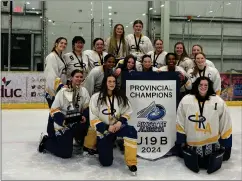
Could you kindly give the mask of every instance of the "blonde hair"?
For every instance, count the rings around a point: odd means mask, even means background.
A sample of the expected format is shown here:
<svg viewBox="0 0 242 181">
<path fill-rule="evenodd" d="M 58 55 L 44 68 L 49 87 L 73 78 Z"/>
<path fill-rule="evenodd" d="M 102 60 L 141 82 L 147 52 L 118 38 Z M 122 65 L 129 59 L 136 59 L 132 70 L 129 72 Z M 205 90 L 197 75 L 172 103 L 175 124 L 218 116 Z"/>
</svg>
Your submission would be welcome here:
<svg viewBox="0 0 242 181">
<path fill-rule="evenodd" d="M 127 53 L 126 50 L 126 46 L 125 35 L 124 26 L 121 24 L 116 24 L 114 27 L 112 35 L 110 38 L 109 48 L 108 49 L 108 53 L 110 53 L 116 55 L 117 45 L 116 34 L 116 30 L 118 26 L 121 26 L 123 29 L 123 34 L 121 36 L 121 41 L 123 45 L 122 48 L 123 53 Z"/>
</svg>

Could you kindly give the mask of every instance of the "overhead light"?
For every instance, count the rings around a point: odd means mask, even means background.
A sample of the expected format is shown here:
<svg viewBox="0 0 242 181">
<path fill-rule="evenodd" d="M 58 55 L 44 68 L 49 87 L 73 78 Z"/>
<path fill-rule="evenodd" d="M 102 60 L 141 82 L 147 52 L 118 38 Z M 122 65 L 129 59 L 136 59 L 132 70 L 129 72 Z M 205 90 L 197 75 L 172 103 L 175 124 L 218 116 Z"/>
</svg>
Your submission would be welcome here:
<svg viewBox="0 0 242 181">
<path fill-rule="evenodd" d="M 109 18 L 110 21 L 112 18 Z"/>
<path fill-rule="evenodd" d="M 125 27 L 128 28 L 128 26 Z"/>
<path fill-rule="evenodd" d="M 91 6 L 93 3 L 94 2 L 91 2 Z"/>
<path fill-rule="evenodd" d="M 42 16 L 39 17 L 42 19 Z"/>
<path fill-rule="evenodd" d="M 209 13 L 212 13 L 214 11 L 210 10 Z"/>
<path fill-rule="evenodd" d="M 152 10 L 154 8 L 149 8 L 149 10 Z"/>
<path fill-rule="evenodd" d="M 231 5 L 231 3 L 227 3 L 226 5 Z"/>
<path fill-rule="evenodd" d="M 36 12 L 36 14 L 39 14 L 39 12 Z"/>
<path fill-rule="evenodd" d="M 29 5 L 30 3 L 31 2 L 27 2 L 25 3 Z"/>
<path fill-rule="evenodd" d="M 109 13 L 110 17 L 112 14 L 113 13 Z"/>
<path fill-rule="evenodd" d="M 144 13 L 141 15 L 145 16 L 147 14 Z"/>
<path fill-rule="evenodd" d="M 90 10 L 93 11 L 93 9 Z"/>
<path fill-rule="evenodd" d="M 52 22 L 52 20 L 50 19 L 47 21 Z"/>
<path fill-rule="evenodd" d="M 93 14 L 89 14 L 92 16 L 93 16 Z"/>
<path fill-rule="evenodd" d="M 200 17 L 200 15 L 196 16 L 199 17 Z"/>
<path fill-rule="evenodd" d="M 164 7 L 166 5 L 163 4 L 159 7 Z"/>
<path fill-rule="evenodd" d="M 152 11 L 155 13 L 156 13 L 156 10 Z"/>
<path fill-rule="evenodd" d="M 35 8 L 32 8 L 32 10 L 35 10 Z"/>
<path fill-rule="evenodd" d="M 112 9 L 112 6 L 108 6 L 108 9 Z"/>
</svg>

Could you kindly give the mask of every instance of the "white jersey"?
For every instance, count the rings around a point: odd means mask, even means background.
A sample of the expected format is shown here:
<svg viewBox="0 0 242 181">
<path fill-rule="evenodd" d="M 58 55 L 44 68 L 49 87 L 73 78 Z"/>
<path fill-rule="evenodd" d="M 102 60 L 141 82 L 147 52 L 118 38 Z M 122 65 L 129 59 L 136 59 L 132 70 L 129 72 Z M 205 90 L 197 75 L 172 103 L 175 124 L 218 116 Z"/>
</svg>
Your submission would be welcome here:
<svg viewBox="0 0 242 181">
<path fill-rule="evenodd" d="M 142 35 L 141 38 L 142 39 L 136 38 L 136 42 L 134 34 L 130 34 L 128 35 L 127 35 L 126 39 L 128 43 L 129 54 L 131 54 L 137 57 L 137 61 L 141 61 L 142 56 L 153 50 L 153 48 L 152 44 L 150 40 L 147 36 Z M 136 44 L 137 42 L 137 46 Z"/>
<path fill-rule="evenodd" d="M 180 72 L 182 75 L 188 79 L 186 83 L 180 88 L 180 91 L 183 92 L 187 89 L 187 90 L 191 90 L 192 88 L 192 82 L 189 75 L 187 74 L 183 68 L 179 66 L 175 66 L 175 70 L 176 72 Z M 158 71 L 163 71 L 167 72 L 168 70 L 168 66 L 164 66 L 160 68 L 159 67 Z"/>
<path fill-rule="evenodd" d="M 200 73 L 198 71 L 197 75 L 193 76 L 191 73 L 195 70 L 193 69 L 188 70 L 188 72 L 187 72 L 191 79 L 192 83 L 194 83 L 198 77 L 207 77 L 212 81 L 214 85 L 213 86 L 214 90 L 218 96 L 219 94 L 220 96 L 221 90 L 221 78 L 219 73 L 217 69 L 215 68 L 210 67 L 206 67 L 205 70 Z"/>
<path fill-rule="evenodd" d="M 178 136 L 182 137 L 186 136 L 186 143 L 190 146 L 198 146 L 198 147 L 218 142 L 219 138 L 223 139 L 227 139 L 231 136 L 232 132 L 232 124 L 230 115 L 227 107 L 225 102 L 218 96 L 210 96 L 210 100 L 205 101 L 203 111 L 201 114 L 199 108 L 198 101 L 194 95 L 186 95 L 179 104 L 177 112 L 177 120 L 176 118 Z"/>
<path fill-rule="evenodd" d="M 194 66 L 194 61 L 191 59 L 187 57 L 186 56 L 183 60 L 179 61 L 177 61 L 177 66 L 179 66 L 183 68 L 186 72 L 190 69 L 192 69 Z"/>
<path fill-rule="evenodd" d="M 207 66 L 215 68 L 215 66 L 213 62 L 207 59 L 206 60 L 206 64 Z M 193 59 L 194 63 L 194 67 L 195 65 L 195 59 Z"/>
<path fill-rule="evenodd" d="M 76 70 L 74 69 L 78 69 L 82 71 L 83 71 L 84 75 L 83 75 L 85 79 L 89 72 L 89 70 L 88 57 L 82 53 L 81 57 L 80 55 L 76 55 L 72 52 L 71 52 L 64 54 L 64 59 L 66 60 L 67 66 L 67 79 L 70 80 L 72 71 Z"/>
<path fill-rule="evenodd" d="M 157 55 L 156 56 L 155 51 L 151 51 L 146 54 L 151 55 L 152 63 L 152 65 L 155 65 L 153 66 L 159 68 L 166 65 L 165 57 L 167 54 L 167 52 L 165 51 L 161 51 L 163 52 Z"/>
<path fill-rule="evenodd" d="M 122 106 L 122 104 L 118 104 L 118 101 L 116 97 L 114 97 L 114 102 L 112 102 L 113 106 L 114 110 L 114 115 L 111 115 L 111 106 L 108 97 L 106 97 L 106 100 L 107 104 L 105 103 L 100 104 L 100 100 L 98 105 L 98 99 L 100 92 L 99 92 L 97 93 L 96 93 L 91 97 L 89 106 L 90 124 L 92 128 L 96 129 L 96 126 L 97 124 L 102 122 L 108 125 L 110 124 L 114 124 L 115 121 L 121 117 L 123 117 L 127 119 L 128 120 L 130 119 L 132 112 L 132 108 L 130 103 L 129 102 L 127 106 Z M 109 99 L 112 101 L 112 97 Z M 114 120 L 113 118 L 114 116 Z"/>
<path fill-rule="evenodd" d="M 76 110 L 76 112 L 81 112 L 89 106 L 90 97 L 87 90 L 83 87 L 80 87 L 76 93 L 75 98 L 75 103 L 73 103 L 73 94 L 74 92 L 69 90 L 69 88 L 63 88 L 57 93 L 54 101 L 51 107 L 50 113 L 52 117 L 53 117 L 60 112 L 65 116 L 66 116 L 67 112 L 70 111 Z M 65 124 L 64 120 L 60 118 L 58 116 L 55 118 L 59 118 L 59 120 L 55 120 L 54 124 L 54 128 L 58 130 L 58 129 L 62 129 Z"/>
<path fill-rule="evenodd" d="M 94 68 L 93 68 L 88 75 L 85 80 L 83 84 L 83 85 L 88 91 L 90 96 L 91 96 L 95 93 L 100 91 L 102 83 L 104 76 L 104 70 L 103 66 L 99 66 Z M 118 85 L 116 86 L 120 87 L 121 79 L 120 81 L 121 77 L 119 76 L 117 81 L 118 83 Z M 112 71 L 111 69 L 110 71 Z"/>
<path fill-rule="evenodd" d="M 89 71 L 95 67 L 95 66 L 99 66 L 103 64 L 104 60 L 104 58 L 107 54 L 107 52 L 102 52 L 102 53 L 100 56 L 96 51 L 92 50 L 86 50 L 82 53 L 88 57 L 89 69 L 90 69 Z"/>
<path fill-rule="evenodd" d="M 207 59 L 206 58 L 206 62 L 207 66 L 215 68 L 215 66 L 213 62 Z"/>
<path fill-rule="evenodd" d="M 64 84 L 66 84 L 67 79 L 66 72 L 67 66 L 65 61 L 62 57 L 60 58 L 55 52 L 51 52 L 46 58 L 45 60 L 45 64 L 44 75 L 46 80 L 46 84 L 45 89 L 47 93 L 51 96 L 55 96 L 57 90 Z"/>
<path fill-rule="evenodd" d="M 124 46 L 122 42 L 121 43 L 120 45 L 120 41 L 117 41 L 117 49 L 113 49 L 113 50 L 109 52 L 110 38 L 111 40 L 110 36 L 105 42 L 105 51 L 111 54 L 115 55 L 115 57 L 119 59 L 124 58 L 128 55 L 128 43 L 125 39 L 126 44 L 125 47 L 125 51 L 123 51 L 123 46 Z M 117 55 L 117 51 L 118 49 L 118 53 Z"/>
</svg>

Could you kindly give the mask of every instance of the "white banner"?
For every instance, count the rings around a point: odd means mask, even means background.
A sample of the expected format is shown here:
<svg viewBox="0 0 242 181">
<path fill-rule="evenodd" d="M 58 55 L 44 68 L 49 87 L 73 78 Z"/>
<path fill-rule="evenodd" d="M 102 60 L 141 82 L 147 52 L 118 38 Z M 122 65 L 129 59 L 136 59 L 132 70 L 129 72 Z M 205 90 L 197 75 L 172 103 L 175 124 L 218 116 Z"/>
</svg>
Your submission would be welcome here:
<svg viewBox="0 0 242 181">
<path fill-rule="evenodd" d="M 45 81 L 44 74 L 41 72 L 2 72 L 1 91 L 1 98 L 3 103 L 41 103 L 45 102 L 44 93 L 45 85 Z"/>
<path fill-rule="evenodd" d="M 126 94 L 131 102 L 133 110 L 134 111 L 132 115 L 130 124 L 134 126 L 138 132 L 138 156 L 146 159 L 153 160 L 163 157 L 174 145 L 176 137 L 176 80 L 126 80 Z"/>
</svg>

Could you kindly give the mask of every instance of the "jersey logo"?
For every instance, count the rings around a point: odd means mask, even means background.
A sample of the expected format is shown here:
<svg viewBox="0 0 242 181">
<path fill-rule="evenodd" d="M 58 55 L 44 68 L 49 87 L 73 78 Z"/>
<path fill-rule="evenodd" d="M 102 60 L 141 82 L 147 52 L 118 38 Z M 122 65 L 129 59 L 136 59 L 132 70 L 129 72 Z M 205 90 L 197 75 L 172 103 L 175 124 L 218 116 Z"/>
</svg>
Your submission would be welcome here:
<svg viewBox="0 0 242 181">
<path fill-rule="evenodd" d="M 99 66 L 101 64 L 98 62 L 94 62 L 93 65 L 95 66 Z"/>
<path fill-rule="evenodd" d="M 209 123 L 206 123 L 205 125 L 206 118 L 204 116 L 200 115 L 199 116 L 197 111 L 195 115 L 190 115 L 188 118 L 191 122 L 195 122 L 195 130 L 199 132 L 202 132 L 207 133 L 207 132 L 211 134 L 212 133 L 211 131 L 211 127 Z"/>
<path fill-rule="evenodd" d="M 83 69 L 86 69 L 86 64 L 84 63 L 83 62 L 81 67 L 80 63 L 76 63 L 75 62 L 74 67 L 82 68 L 83 66 Z"/>
<path fill-rule="evenodd" d="M 104 109 L 103 111 L 102 109 L 102 114 L 107 115 L 111 115 L 111 110 L 109 109 Z M 116 110 L 115 108 L 113 111 L 113 115 L 116 111 Z"/>
<path fill-rule="evenodd" d="M 74 58 L 71 54 L 69 58 L 72 60 L 74 60 Z"/>
<path fill-rule="evenodd" d="M 215 103 L 214 111 L 215 110 L 217 110 L 217 103 Z"/>
</svg>

